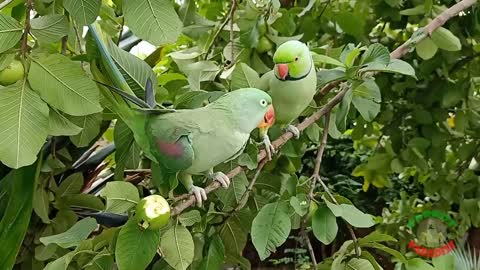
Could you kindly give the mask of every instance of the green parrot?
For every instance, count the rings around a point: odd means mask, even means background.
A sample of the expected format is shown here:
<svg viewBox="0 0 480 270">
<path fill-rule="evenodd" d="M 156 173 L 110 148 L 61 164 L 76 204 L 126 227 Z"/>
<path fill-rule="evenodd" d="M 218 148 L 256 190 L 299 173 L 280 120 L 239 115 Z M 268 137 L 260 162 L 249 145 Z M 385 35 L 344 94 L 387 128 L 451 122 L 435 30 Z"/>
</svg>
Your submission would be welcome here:
<svg viewBox="0 0 480 270">
<path fill-rule="evenodd" d="M 289 131 L 298 139 L 300 134 L 299 130 L 291 124 L 308 106 L 316 93 L 317 81 L 316 73 L 312 57 L 309 48 L 302 42 L 295 40 L 290 40 L 280 45 L 274 54 L 273 59 L 275 65 L 273 70 L 266 73 L 259 80 L 255 87 L 263 90 L 269 93 L 272 98 L 275 111 L 275 123 Z M 269 128 L 264 128 L 259 131 L 266 145 L 267 154 L 274 151 L 267 134 Z"/>
<path fill-rule="evenodd" d="M 195 109 L 173 110 L 157 109 L 151 80 L 147 80 L 144 101 L 129 93 L 128 85 L 120 74 L 106 48 L 98 31 L 93 25 L 89 28 L 100 52 L 102 65 L 110 76 L 114 76 L 113 83 L 119 85 L 121 89 L 109 85 L 97 80 L 99 84 L 108 87 L 111 91 L 104 92 L 105 97 L 109 100 L 111 109 L 127 124 L 132 131 L 135 139 L 144 152 L 146 156 L 159 166 L 164 179 L 177 178 L 192 195 L 193 193 L 199 206 L 207 197 L 204 189 L 193 184 L 192 175 L 205 175 L 210 179 L 218 181 L 225 188 L 229 187 L 230 180 L 223 172 L 214 172 L 213 168 L 217 165 L 235 158 L 242 153 L 249 139 L 251 132 L 256 128 L 267 128 L 273 124 L 275 117 L 271 97 L 264 91 L 253 88 L 239 89 L 225 94 L 207 106 Z M 97 69 L 94 62 L 92 73 L 96 78 L 102 78 L 102 72 Z M 112 93 L 122 96 L 124 100 L 119 100 Z"/>
</svg>

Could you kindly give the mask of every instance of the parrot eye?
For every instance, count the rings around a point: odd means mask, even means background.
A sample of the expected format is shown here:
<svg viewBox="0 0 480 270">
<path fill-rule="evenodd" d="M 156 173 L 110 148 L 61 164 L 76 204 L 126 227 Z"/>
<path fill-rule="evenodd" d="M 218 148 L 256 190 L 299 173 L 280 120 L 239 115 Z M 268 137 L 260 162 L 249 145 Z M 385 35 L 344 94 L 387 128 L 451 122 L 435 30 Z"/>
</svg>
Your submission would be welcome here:
<svg viewBox="0 0 480 270">
<path fill-rule="evenodd" d="M 261 99 L 263 100 L 260 100 L 260 105 L 264 106 L 263 107 L 267 106 L 267 101 L 265 99 Z"/>
<path fill-rule="evenodd" d="M 295 61 L 298 61 L 299 58 L 297 57 L 295 57 Z"/>
</svg>

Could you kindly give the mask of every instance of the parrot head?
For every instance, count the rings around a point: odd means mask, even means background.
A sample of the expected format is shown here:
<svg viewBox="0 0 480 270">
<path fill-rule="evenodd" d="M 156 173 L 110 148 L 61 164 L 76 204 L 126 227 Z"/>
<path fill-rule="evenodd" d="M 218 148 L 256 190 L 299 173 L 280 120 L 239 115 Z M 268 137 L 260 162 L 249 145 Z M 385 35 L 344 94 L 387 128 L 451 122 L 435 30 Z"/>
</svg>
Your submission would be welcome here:
<svg viewBox="0 0 480 270">
<path fill-rule="evenodd" d="M 254 88 L 245 88 L 241 89 L 235 90 L 224 95 L 211 104 L 214 106 L 219 106 L 223 108 L 228 108 L 228 110 L 232 112 L 233 120 L 238 123 L 239 128 L 243 131 L 249 133 L 256 128 L 268 130 L 268 128 L 272 126 L 275 120 L 275 115 L 272 103 L 272 99 L 269 94 L 261 90 Z"/>
<path fill-rule="evenodd" d="M 284 43 L 279 46 L 274 54 L 273 59 L 275 64 L 274 71 L 276 78 L 283 81 L 288 80 L 298 80 L 306 77 L 309 73 L 313 65 L 311 55 L 308 47 L 303 43 L 299 41 L 295 40 L 291 40 Z"/>
</svg>

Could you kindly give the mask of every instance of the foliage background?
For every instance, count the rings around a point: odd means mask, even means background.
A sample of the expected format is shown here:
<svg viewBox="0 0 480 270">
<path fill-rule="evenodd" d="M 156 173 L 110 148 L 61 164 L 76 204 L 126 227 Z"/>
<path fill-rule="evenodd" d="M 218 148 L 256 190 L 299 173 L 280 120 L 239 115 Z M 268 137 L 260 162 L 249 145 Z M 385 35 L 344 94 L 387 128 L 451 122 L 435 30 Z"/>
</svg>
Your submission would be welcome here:
<svg viewBox="0 0 480 270">
<path fill-rule="evenodd" d="M 400 66 L 392 67 L 388 53 L 418 34 L 417 30 L 453 4 L 454 0 L 244 1 L 239 2 L 192 0 L 178 2 L 142 0 L 135 1 L 65 0 L 3 1 L 0 16 L 0 68 L 6 68 L 14 58 L 21 60 L 26 69 L 26 76 L 13 85 L 0 88 L 0 166 L 1 234 L 0 260 L 19 269 L 111 269 L 114 263 L 121 269 L 186 269 L 214 269 L 225 263 L 247 269 L 260 263 L 307 267 L 312 265 L 307 243 L 312 242 L 320 269 L 389 269 L 394 262 L 398 268 L 425 269 L 415 256 L 405 250 L 411 235 L 404 227 L 411 216 L 427 209 L 448 211 L 460 223 L 451 235 L 460 239 L 470 228 L 479 226 L 478 138 L 480 101 L 478 97 L 478 9 L 474 7 L 449 20 L 441 31 L 413 46 Z M 85 27 L 97 18 L 101 28 L 112 40 L 109 50 L 130 86 L 141 98 L 147 77 L 155 83 L 157 103 L 176 108 L 196 108 L 210 102 L 225 92 L 252 85 L 259 76 L 272 68 L 272 55 L 278 45 L 291 38 L 307 42 L 315 56 L 319 89 L 332 80 L 347 79 L 349 93 L 332 112 L 328 130 L 321 119 L 306 129 L 299 140 L 288 141 L 280 150 L 281 154 L 263 168 L 246 203 L 240 199 L 256 173 L 258 148 L 256 134 L 244 153 L 232 163 L 218 166 L 225 173 L 239 164 L 251 170 L 236 176 L 229 190 L 218 190 L 210 194 L 211 204 L 204 208 L 190 208 L 177 217 L 162 232 L 140 232 L 132 221 L 121 227 L 96 227 L 98 221 L 85 217 L 104 210 L 113 214 L 126 214 L 139 199 L 155 191 L 155 174 L 151 174 L 126 126 L 110 113 L 101 91 L 92 80 L 98 55 Z M 340 203 L 348 206 L 342 216 L 319 184 L 313 196 L 320 207 L 308 216 L 309 180 L 314 171 L 316 153 L 325 129 L 330 133 L 319 174 Z M 341 89 L 336 88 L 329 93 L 320 92 L 299 121 L 324 105 Z M 128 53 L 142 39 L 156 46 L 153 52 L 134 56 Z M 110 226 L 125 223 L 125 216 L 100 216 Z M 357 209 L 375 216 L 376 229 L 360 230 L 354 227 L 372 227 L 371 218 Z M 354 257 L 356 244 L 362 246 L 362 257 Z M 360 238 L 355 245 L 351 240 L 351 230 Z M 380 65 L 383 73 L 369 74 Z M 262 237 L 268 230 L 275 233 L 269 237 Z M 280 130 L 272 131 L 273 138 L 281 134 Z M 102 183 L 98 188 L 91 184 L 96 180 Z"/>
</svg>

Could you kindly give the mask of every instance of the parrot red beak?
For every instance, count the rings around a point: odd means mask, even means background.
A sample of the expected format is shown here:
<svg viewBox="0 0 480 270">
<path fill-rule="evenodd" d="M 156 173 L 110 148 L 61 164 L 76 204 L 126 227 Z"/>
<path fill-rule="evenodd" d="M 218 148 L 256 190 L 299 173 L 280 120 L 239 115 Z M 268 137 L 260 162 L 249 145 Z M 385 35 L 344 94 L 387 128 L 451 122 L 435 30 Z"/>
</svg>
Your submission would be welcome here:
<svg viewBox="0 0 480 270">
<path fill-rule="evenodd" d="M 279 77 L 280 75 L 281 80 L 285 80 L 286 76 L 287 78 L 288 72 L 288 64 L 277 64 L 277 69 Z"/>
<path fill-rule="evenodd" d="M 262 136 L 266 134 L 267 134 L 269 128 L 273 125 L 275 120 L 275 116 L 274 109 L 272 105 L 269 105 L 269 106 L 265 115 L 261 122 L 259 123 L 258 127 L 260 131 L 260 135 Z"/>
</svg>

